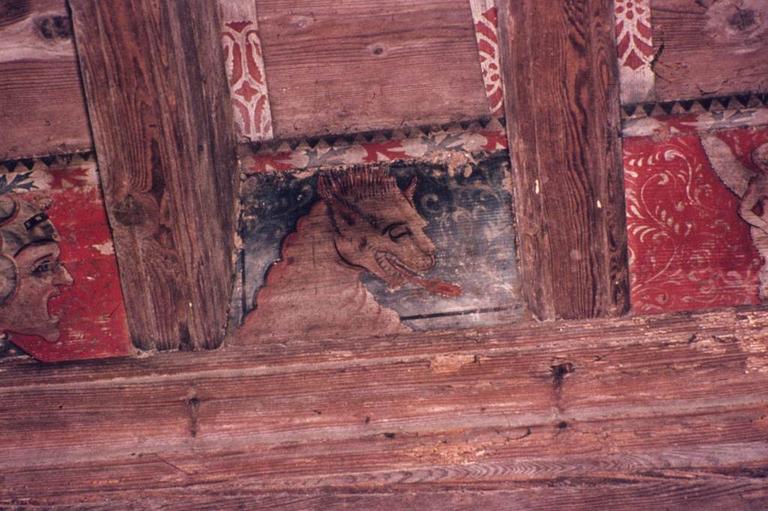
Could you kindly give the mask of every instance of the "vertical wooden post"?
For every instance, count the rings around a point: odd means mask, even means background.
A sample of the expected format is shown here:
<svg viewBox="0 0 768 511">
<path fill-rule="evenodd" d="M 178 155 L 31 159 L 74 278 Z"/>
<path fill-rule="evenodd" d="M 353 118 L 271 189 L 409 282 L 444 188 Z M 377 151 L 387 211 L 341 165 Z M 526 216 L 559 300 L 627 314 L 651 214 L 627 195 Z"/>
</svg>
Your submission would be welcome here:
<svg viewBox="0 0 768 511">
<path fill-rule="evenodd" d="M 234 227 L 236 218 L 235 191 L 237 176 L 231 106 L 225 75 L 220 38 L 221 25 L 217 2 L 174 0 L 71 0 L 75 37 L 107 208 L 113 231 L 131 332 L 136 346 L 145 349 L 193 349 L 217 347 L 225 334 L 227 311 L 233 280 Z"/>
<path fill-rule="evenodd" d="M 625 214 L 619 133 L 620 121 L 617 59 L 613 31 L 612 0 L 499 0 L 501 61 L 505 88 L 506 117 L 513 166 L 522 286 L 531 310 L 542 319 L 599 317 L 622 314 L 629 308 Z"/>
</svg>

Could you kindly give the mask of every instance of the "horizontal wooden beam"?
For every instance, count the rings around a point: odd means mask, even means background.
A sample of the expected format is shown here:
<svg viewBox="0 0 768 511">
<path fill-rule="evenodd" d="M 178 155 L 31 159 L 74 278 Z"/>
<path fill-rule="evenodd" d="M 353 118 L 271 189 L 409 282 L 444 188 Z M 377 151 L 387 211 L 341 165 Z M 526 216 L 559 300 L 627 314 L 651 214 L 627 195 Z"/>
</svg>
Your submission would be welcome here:
<svg viewBox="0 0 768 511">
<path fill-rule="evenodd" d="M 193 349 L 217 347 L 225 335 L 228 308 L 234 280 L 233 263 L 238 172 L 230 99 L 225 76 L 221 45 L 218 5 L 212 2 L 129 0 L 71 0 L 71 4 L 78 51 L 107 210 L 114 236 L 129 326 L 135 344 L 142 349 Z"/>
<path fill-rule="evenodd" d="M 484 491 L 475 501 L 489 504 L 483 509 L 510 509 L 495 491 L 507 491 L 519 504 L 588 495 L 593 508 L 632 509 L 641 503 L 652 509 L 685 502 L 702 504 L 701 509 L 759 509 L 768 503 L 763 484 L 768 461 L 768 396 L 768 314 L 730 311 L 708 314 L 531 324 L 487 330 L 372 339 L 296 341 L 203 353 L 159 354 L 148 358 L 43 366 L 25 360 L 5 361 L 0 372 L 0 431 L 20 441 L 0 443 L 0 506 L 25 497 L 48 503 L 126 502 L 141 495 L 146 505 L 168 502 L 183 492 L 188 502 L 203 502 L 215 495 L 229 506 L 245 496 L 257 502 L 280 502 L 286 493 L 321 503 L 359 502 L 361 508 L 402 508 L 432 493 L 436 502 L 465 504 L 452 490 Z M 562 509 L 585 509 L 577 499 Z"/>
<path fill-rule="evenodd" d="M 488 489 L 488 485 L 470 486 L 452 484 L 442 488 L 422 487 L 415 491 L 407 486 L 391 490 L 359 491 L 344 489 L 326 489 L 267 492 L 243 490 L 232 485 L 231 489 L 212 488 L 205 486 L 150 490 L 135 494 L 119 493 L 100 498 L 72 494 L 54 498 L 15 498 L 13 509 L 39 508 L 48 509 L 137 509 L 137 502 L 141 502 L 138 508 L 157 509 L 215 509 L 219 511 L 241 511 L 245 509 L 274 509 L 282 511 L 324 511 L 347 510 L 382 511 L 401 510 L 436 511 L 475 511 L 479 509 L 490 511 L 590 511 L 595 509 L 632 510 L 649 508 L 679 511 L 761 511 L 766 506 L 765 483 L 758 477 L 712 477 L 705 482 L 661 474 L 650 474 L 637 480 L 571 479 L 509 483 L 502 490 Z"/>
<path fill-rule="evenodd" d="M 629 295 L 623 178 L 619 136 L 620 124 L 618 81 L 613 23 L 612 3 L 601 0 L 549 2 L 537 0 L 499 0 L 500 48 L 507 122 L 513 168 L 522 288 L 532 312 L 542 319 L 595 317 L 619 315 L 629 310 Z"/>
</svg>

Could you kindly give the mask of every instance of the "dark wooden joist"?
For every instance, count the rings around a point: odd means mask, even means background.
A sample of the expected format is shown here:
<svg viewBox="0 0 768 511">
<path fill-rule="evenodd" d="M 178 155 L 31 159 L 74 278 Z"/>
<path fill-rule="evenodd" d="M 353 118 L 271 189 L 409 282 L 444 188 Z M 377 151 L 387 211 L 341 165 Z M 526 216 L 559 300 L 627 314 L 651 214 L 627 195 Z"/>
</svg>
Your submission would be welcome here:
<svg viewBox="0 0 768 511">
<path fill-rule="evenodd" d="M 453 509 L 483 504 L 482 509 L 763 509 L 768 503 L 764 480 L 768 466 L 768 316 L 762 312 L 723 312 L 706 314 L 528 324 L 478 331 L 349 340 L 321 340 L 265 343 L 257 348 L 227 348 L 213 352 L 160 354 L 147 358 L 38 366 L 34 361 L 8 360 L 0 365 L 0 429 L 10 441 L 0 443 L 0 506 L 27 500 L 42 506 L 98 506 L 139 500 L 145 508 L 183 506 L 229 509 L 245 501 L 297 509 L 325 509 L 347 505 L 359 509 Z"/>
<path fill-rule="evenodd" d="M 73 0 L 71 4 L 78 52 L 109 219 L 113 230 L 130 330 L 135 344 L 142 349 L 195 349 L 216 347 L 224 337 L 232 285 L 237 171 L 231 109 L 223 64 L 218 6 L 215 2 L 128 0 L 109 1 Z"/>
<path fill-rule="evenodd" d="M 612 3 L 604 0 L 543 1 L 539 0 L 501 0 L 499 4 L 500 50 L 505 92 L 506 117 L 513 165 L 520 266 L 523 290 L 532 311 L 541 319 L 598 317 L 619 315 L 628 310 L 629 301 L 623 180 L 619 137 L 620 117 Z"/>
</svg>

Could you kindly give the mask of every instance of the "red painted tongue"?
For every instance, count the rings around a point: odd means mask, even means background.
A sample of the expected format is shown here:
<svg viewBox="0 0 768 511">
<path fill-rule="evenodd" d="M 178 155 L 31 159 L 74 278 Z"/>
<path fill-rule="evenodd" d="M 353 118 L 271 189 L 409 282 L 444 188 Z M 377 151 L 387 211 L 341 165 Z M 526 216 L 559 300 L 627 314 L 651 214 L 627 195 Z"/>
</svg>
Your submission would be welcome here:
<svg viewBox="0 0 768 511">
<path fill-rule="evenodd" d="M 432 280 L 423 278 L 408 274 L 410 275 L 406 275 L 407 280 L 412 283 L 424 288 L 430 293 L 452 298 L 457 297 L 462 295 L 462 289 L 457 285 L 440 280 Z"/>
</svg>

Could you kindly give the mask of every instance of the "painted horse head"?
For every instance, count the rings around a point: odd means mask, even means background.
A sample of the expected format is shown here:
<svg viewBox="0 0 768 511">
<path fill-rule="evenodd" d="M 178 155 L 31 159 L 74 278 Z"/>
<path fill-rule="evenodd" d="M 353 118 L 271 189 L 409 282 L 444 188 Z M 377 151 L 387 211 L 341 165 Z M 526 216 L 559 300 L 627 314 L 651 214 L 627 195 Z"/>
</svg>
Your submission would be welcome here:
<svg viewBox="0 0 768 511">
<path fill-rule="evenodd" d="M 413 197 L 418 182 L 414 177 L 404 190 L 400 189 L 395 180 L 383 166 L 371 166 L 342 173 L 331 173 L 319 177 L 318 194 L 327 205 L 333 230 L 335 248 L 342 260 L 350 265 L 367 270 L 385 282 L 391 289 L 395 289 L 432 269 L 435 265 L 435 246 L 424 230 L 428 223 L 416 211 Z"/>
</svg>

